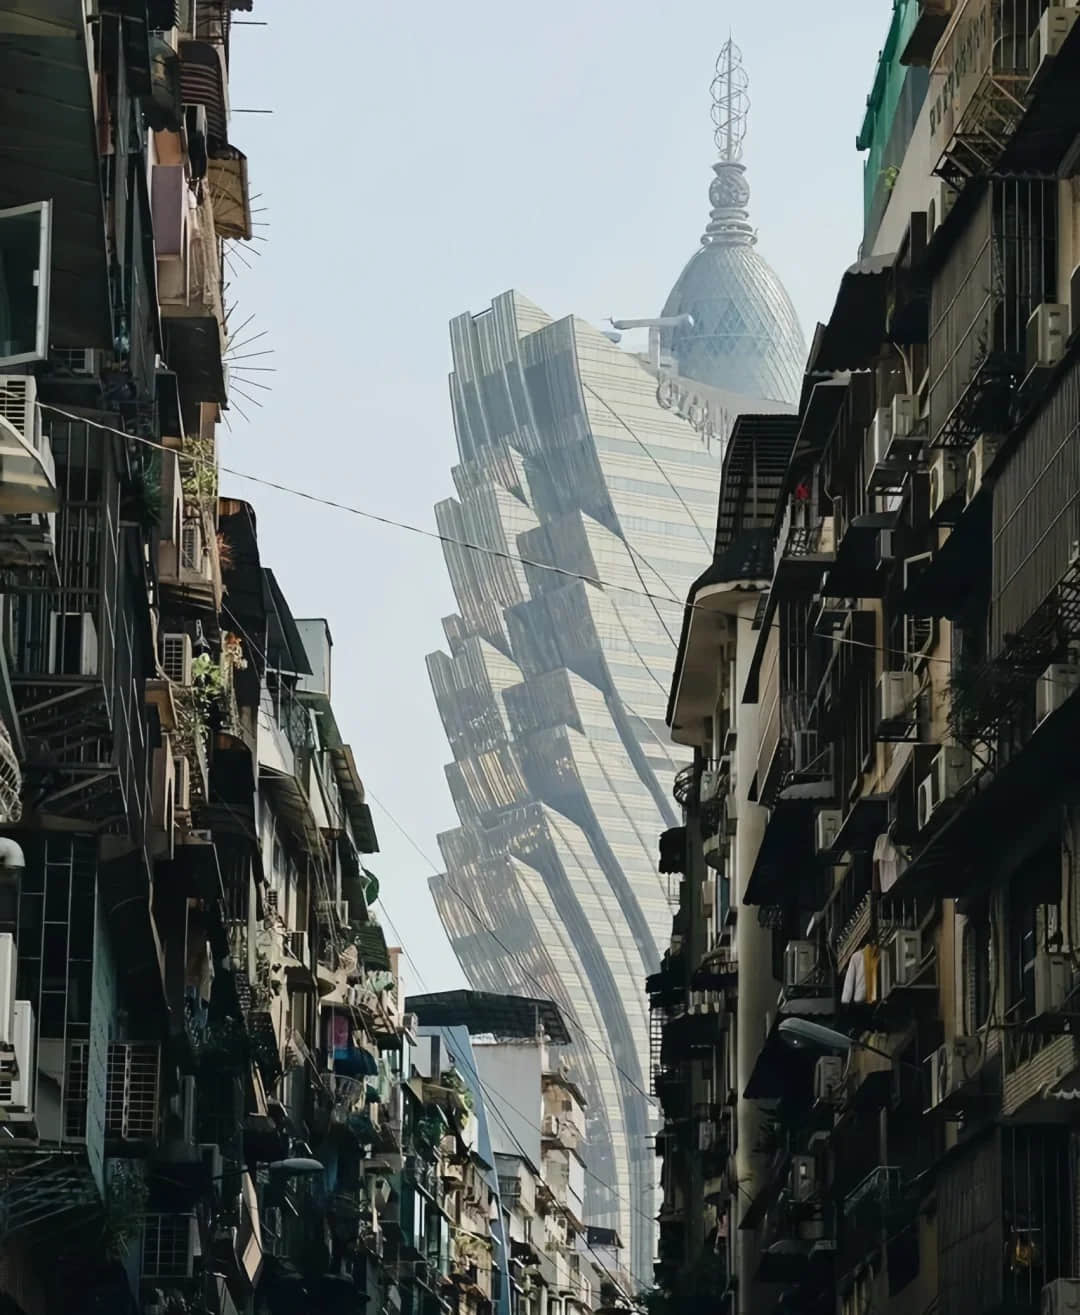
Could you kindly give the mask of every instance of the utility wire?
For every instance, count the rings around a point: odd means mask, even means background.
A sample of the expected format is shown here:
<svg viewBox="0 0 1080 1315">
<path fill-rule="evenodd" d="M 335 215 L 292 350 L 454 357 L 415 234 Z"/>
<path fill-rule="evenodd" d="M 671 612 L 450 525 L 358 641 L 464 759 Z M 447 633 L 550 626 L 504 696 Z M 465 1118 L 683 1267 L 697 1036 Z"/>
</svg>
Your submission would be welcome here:
<svg viewBox="0 0 1080 1315">
<path fill-rule="evenodd" d="M 446 544 L 542 570 L 598 587 L 676 606 L 688 613 L 698 610 L 713 612 L 701 604 L 605 580 L 555 565 L 527 558 L 507 551 L 460 539 L 372 512 L 226 466 L 220 465 L 221 472 L 333 509 Z M 815 632 L 818 637 L 874 651 L 882 655 L 952 666 L 952 658 L 928 655 L 918 651 L 878 644 L 853 638 Z M 38 401 L 37 406 L 70 420 L 164 452 L 177 453 L 176 449 L 150 439 L 115 428 Z M 1056 685 L 1072 689 L 1072 683 L 1055 680 Z M 781 622 L 773 620 L 769 628 L 778 628 Z"/>
</svg>

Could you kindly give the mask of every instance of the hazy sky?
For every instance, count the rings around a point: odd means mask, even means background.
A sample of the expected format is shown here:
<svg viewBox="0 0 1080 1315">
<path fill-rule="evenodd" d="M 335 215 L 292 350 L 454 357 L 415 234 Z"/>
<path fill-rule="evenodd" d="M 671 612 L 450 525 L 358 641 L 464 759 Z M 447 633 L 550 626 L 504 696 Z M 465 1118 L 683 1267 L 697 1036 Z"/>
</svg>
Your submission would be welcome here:
<svg viewBox="0 0 1080 1315">
<path fill-rule="evenodd" d="M 825 9 L 797 0 L 622 0 L 454 0 L 375 5 L 368 0 L 257 0 L 250 25 L 235 27 L 231 68 L 232 142 L 249 156 L 260 240 L 231 263 L 232 324 L 252 318 L 239 340 L 263 334 L 238 354 L 274 351 L 239 363 L 274 370 L 249 376 L 271 392 L 240 383 L 263 407 L 237 396 L 221 454 L 226 465 L 430 529 L 434 502 L 448 495 L 456 452 L 447 399 L 448 319 L 513 286 L 556 316 L 574 312 L 591 321 L 656 314 L 705 227 L 713 151 L 708 90 L 716 54 L 730 27 L 749 69 L 752 110 L 745 154 L 761 251 L 782 275 L 808 336 L 831 307 L 840 274 L 859 254 L 862 163 L 854 142 L 892 8 L 890 0 L 840 0 Z M 442 643 L 441 619 L 454 605 L 438 544 L 226 476 L 224 489 L 255 504 L 264 563 L 274 568 L 295 614 L 327 616 L 335 642 L 334 707 L 369 791 L 383 852 L 373 860 L 389 914 L 430 990 L 462 984 L 431 902 L 425 881 L 439 858 L 436 835 L 456 822 L 442 770 L 449 753 L 426 678 L 424 656 Z M 391 810 L 417 848 L 397 832 L 380 804 Z"/>
</svg>

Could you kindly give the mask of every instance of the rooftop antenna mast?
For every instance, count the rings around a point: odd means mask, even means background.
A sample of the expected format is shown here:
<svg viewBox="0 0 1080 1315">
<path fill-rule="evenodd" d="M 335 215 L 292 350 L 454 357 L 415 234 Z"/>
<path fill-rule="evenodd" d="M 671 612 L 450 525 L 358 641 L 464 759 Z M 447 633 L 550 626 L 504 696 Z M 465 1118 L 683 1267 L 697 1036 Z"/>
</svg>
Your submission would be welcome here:
<svg viewBox="0 0 1080 1315">
<path fill-rule="evenodd" d="M 729 35 L 716 61 L 715 74 L 710 87 L 712 100 L 711 115 L 714 126 L 714 140 L 720 160 L 725 163 L 736 163 L 741 160 L 750 109 L 749 80 L 743 62 L 742 54 Z"/>
</svg>

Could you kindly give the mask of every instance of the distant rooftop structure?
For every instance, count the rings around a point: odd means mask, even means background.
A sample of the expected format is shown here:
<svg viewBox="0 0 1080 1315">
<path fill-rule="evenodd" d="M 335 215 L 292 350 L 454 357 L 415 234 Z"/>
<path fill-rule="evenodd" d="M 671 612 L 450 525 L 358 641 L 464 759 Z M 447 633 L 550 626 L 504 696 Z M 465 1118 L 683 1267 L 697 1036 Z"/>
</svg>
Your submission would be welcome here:
<svg viewBox="0 0 1080 1315">
<path fill-rule="evenodd" d="M 509 995 L 475 990 L 463 989 L 408 997 L 405 1011 L 416 1014 L 422 1027 L 465 1027 L 473 1035 L 492 1035 L 499 1039 L 535 1039 L 541 1034 L 554 1044 L 570 1044 L 571 1037 L 558 1005 L 549 999 Z"/>
<path fill-rule="evenodd" d="M 749 116 L 749 82 L 739 48 L 729 39 L 720 51 L 711 88 L 714 140 L 718 154 L 709 190 L 710 219 L 698 249 L 680 275 L 663 308 L 663 317 L 690 316 L 688 321 L 663 333 L 664 350 L 675 358 L 681 376 L 712 386 L 778 402 L 794 403 L 798 400 L 805 356 L 805 344 L 794 307 L 779 278 L 755 249 L 757 238 L 748 216 L 750 190 L 742 157 Z"/>
</svg>

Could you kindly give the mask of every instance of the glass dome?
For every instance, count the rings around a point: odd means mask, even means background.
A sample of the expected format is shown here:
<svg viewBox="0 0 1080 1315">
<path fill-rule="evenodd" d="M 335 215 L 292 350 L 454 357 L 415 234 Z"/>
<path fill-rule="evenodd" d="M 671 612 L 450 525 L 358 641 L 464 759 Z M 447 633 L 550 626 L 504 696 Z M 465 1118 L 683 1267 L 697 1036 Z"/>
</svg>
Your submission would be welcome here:
<svg viewBox="0 0 1080 1315">
<path fill-rule="evenodd" d="M 681 273 L 663 308 L 663 317 L 688 317 L 684 323 L 664 330 L 663 347 L 675 360 L 680 375 L 711 386 L 775 402 L 798 403 L 806 351 L 795 308 L 777 275 L 755 249 L 756 236 L 748 218 L 750 190 L 741 158 L 749 107 L 748 86 L 740 52 L 729 39 L 718 58 L 712 87 L 714 139 L 720 156 L 709 191 L 710 220 L 699 249 Z"/>
</svg>

